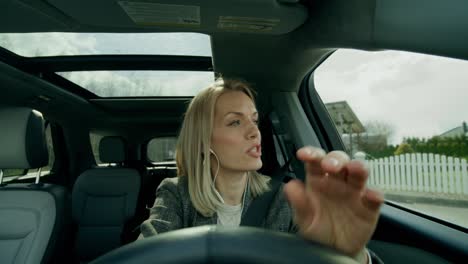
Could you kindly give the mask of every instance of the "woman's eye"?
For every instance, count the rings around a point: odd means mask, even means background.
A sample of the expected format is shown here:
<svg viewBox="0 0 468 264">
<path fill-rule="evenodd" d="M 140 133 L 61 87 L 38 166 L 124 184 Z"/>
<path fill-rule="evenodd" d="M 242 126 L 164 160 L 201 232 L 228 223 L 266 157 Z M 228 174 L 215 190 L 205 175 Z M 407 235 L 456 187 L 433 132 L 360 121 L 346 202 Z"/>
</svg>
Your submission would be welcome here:
<svg viewBox="0 0 468 264">
<path fill-rule="evenodd" d="M 259 120 L 253 120 L 253 121 L 258 127 L 259 123 Z"/>
<path fill-rule="evenodd" d="M 236 126 L 240 125 L 240 120 L 237 120 L 233 121 L 230 123 L 229 122 L 229 126 Z"/>
</svg>

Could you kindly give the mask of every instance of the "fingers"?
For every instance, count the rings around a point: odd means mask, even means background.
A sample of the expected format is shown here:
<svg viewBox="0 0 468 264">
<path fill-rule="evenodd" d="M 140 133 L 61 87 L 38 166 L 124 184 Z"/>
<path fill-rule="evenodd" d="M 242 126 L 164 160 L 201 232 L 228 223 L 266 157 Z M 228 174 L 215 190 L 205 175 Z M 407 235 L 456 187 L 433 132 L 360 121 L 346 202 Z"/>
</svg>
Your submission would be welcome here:
<svg viewBox="0 0 468 264">
<path fill-rule="evenodd" d="M 343 180 L 346 178 L 347 172 L 344 168 L 350 159 L 347 154 L 341 151 L 333 151 L 327 154 L 322 149 L 309 146 L 301 148 L 297 152 L 297 157 L 305 163 L 305 168 L 308 175 L 314 177 L 321 178 L 327 174 L 330 176 Z"/>
<path fill-rule="evenodd" d="M 330 174 L 334 174 L 341 175 L 344 167 L 350 160 L 349 156 L 344 152 L 342 151 L 333 151 L 329 153 L 328 153 L 322 161 L 321 163 L 322 169 L 326 172 Z"/>
<path fill-rule="evenodd" d="M 299 149 L 296 154 L 298 159 L 299 159 L 305 162 L 311 162 L 322 159 L 326 154 L 324 150 L 323 149 L 310 146 L 306 146 Z"/>
<path fill-rule="evenodd" d="M 286 184 L 284 188 L 284 191 L 287 199 L 294 210 L 296 219 L 296 223 L 300 225 L 301 222 L 305 221 L 309 218 L 313 217 L 314 212 L 313 212 L 311 207 L 309 198 L 306 194 L 305 186 L 301 181 L 297 180 L 292 180 Z"/>
<path fill-rule="evenodd" d="M 346 166 L 350 159 L 348 155 L 345 153 L 341 151 L 332 151 L 322 160 L 321 165 L 324 171 L 330 175 L 331 179 L 335 179 L 341 181 L 345 181 L 348 174 L 346 167 Z"/>
<path fill-rule="evenodd" d="M 366 184 L 366 182 L 368 178 L 368 170 L 366 165 L 362 162 L 357 160 L 354 160 L 349 162 L 346 166 L 348 174 L 346 180 L 348 184 L 356 189 L 363 189 Z"/>
<path fill-rule="evenodd" d="M 362 201 L 365 207 L 370 210 L 375 212 L 379 210 L 384 201 L 384 195 L 380 192 L 375 190 L 367 189 L 366 189 L 362 197 Z"/>
<path fill-rule="evenodd" d="M 305 163 L 306 168 L 305 168 L 307 173 L 310 174 L 316 175 L 320 175 L 324 173 L 321 166 L 320 167 L 320 163 L 326 155 L 325 151 L 319 148 L 309 147 L 304 147 L 300 149 L 299 149 L 296 154 L 297 158 Z"/>
<path fill-rule="evenodd" d="M 306 186 L 307 190 L 320 189 L 318 190 L 325 191 L 331 189 L 335 192 L 345 195 L 348 193 L 348 187 L 357 190 L 361 190 L 365 187 L 368 176 L 368 171 L 367 166 L 363 162 L 355 160 L 351 161 L 349 157 L 345 152 L 339 151 L 333 151 L 327 154 L 326 154 L 324 150 L 315 147 L 307 146 L 298 150 L 297 157 L 305 163 L 306 175 Z"/>
</svg>

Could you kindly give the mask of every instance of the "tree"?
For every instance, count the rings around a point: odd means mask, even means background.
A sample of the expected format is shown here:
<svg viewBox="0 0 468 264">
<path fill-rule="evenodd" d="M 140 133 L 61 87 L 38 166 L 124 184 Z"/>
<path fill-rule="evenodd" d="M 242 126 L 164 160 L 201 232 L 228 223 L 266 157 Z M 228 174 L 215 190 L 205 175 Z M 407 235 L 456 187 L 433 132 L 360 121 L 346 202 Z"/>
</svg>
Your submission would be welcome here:
<svg viewBox="0 0 468 264">
<path fill-rule="evenodd" d="M 395 150 L 395 147 L 391 145 L 388 145 L 388 139 L 393 135 L 394 131 L 394 127 L 390 124 L 383 121 L 374 120 L 365 123 L 364 126 L 366 132 L 356 137 L 357 144 L 357 148 L 373 157 L 377 158 L 392 155 Z"/>
<path fill-rule="evenodd" d="M 395 132 L 394 126 L 389 123 L 383 121 L 377 120 L 373 120 L 365 123 L 364 125 L 366 133 L 372 135 L 379 135 L 386 138 L 387 139 L 394 135 L 394 130 Z"/>
<path fill-rule="evenodd" d="M 445 137 L 435 136 L 427 139 L 423 138 L 404 138 L 403 142 L 411 146 L 414 152 L 421 153 L 428 153 L 441 154 L 449 156 L 458 157 L 468 159 L 468 137 L 464 136 L 449 137 Z"/>
<path fill-rule="evenodd" d="M 394 155 L 398 155 L 408 153 L 414 153 L 414 151 L 410 144 L 406 143 L 403 143 L 399 145 L 394 154 Z"/>
</svg>

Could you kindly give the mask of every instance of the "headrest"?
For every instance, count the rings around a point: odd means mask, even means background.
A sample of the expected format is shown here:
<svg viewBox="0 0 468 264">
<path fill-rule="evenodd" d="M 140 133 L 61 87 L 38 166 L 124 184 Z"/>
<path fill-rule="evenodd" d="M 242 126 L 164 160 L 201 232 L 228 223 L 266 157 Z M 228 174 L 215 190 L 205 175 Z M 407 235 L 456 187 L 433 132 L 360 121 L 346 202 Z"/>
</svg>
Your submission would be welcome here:
<svg viewBox="0 0 468 264">
<path fill-rule="evenodd" d="M 110 136 L 108 137 L 103 137 L 99 144 L 99 150 L 100 160 L 104 163 L 119 163 L 125 161 L 126 146 L 123 138 L 115 136 Z"/>
<path fill-rule="evenodd" d="M 39 168 L 48 165 L 48 152 L 46 142 L 44 124 L 44 120 L 41 113 L 32 109 L 23 107 L 9 107 L 7 108 L 0 108 L 0 169 L 24 169 Z"/>
</svg>

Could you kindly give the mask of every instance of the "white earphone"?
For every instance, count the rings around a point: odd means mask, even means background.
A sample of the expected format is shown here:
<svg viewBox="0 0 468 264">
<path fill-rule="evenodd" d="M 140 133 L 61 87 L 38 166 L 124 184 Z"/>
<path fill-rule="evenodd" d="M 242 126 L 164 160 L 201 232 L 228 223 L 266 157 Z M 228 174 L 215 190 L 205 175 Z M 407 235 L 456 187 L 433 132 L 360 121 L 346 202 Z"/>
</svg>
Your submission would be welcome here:
<svg viewBox="0 0 468 264">
<path fill-rule="evenodd" d="M 221 195 L 220 194 L 217 190 L 215 186 L 215 182 L 219 172 L 220 166 L 220 162 L 218 157 L 216 153 L 210 148 L 210 153 L 212 153 L 215 157 L 217 161 L 217 169 L 211 185 L 215 193 L 222 203 L 224 204 L 225 202 Z M 246 193 L 245 190 L 242 199 L 242 209 L 245 199 Z M 248 183 L 250 179 L 250 176 L 247 180 L 246 186 Z"/>
<path fill-rule="evenodd" d="M 216 179 L 218 175 L 220 166 L 220 162 L 218 157 L 216 153 L 210 148 L 210 153 L 212 153 L 215 157 L 217 161 L 217 167 L 215 175 L 211 184 L 212 187 L 215 193 L 220 200 L 221 201 L 224 203 L 224 200 L 220 194 L 216 189 L 215 184 Z"/>
</svg>

